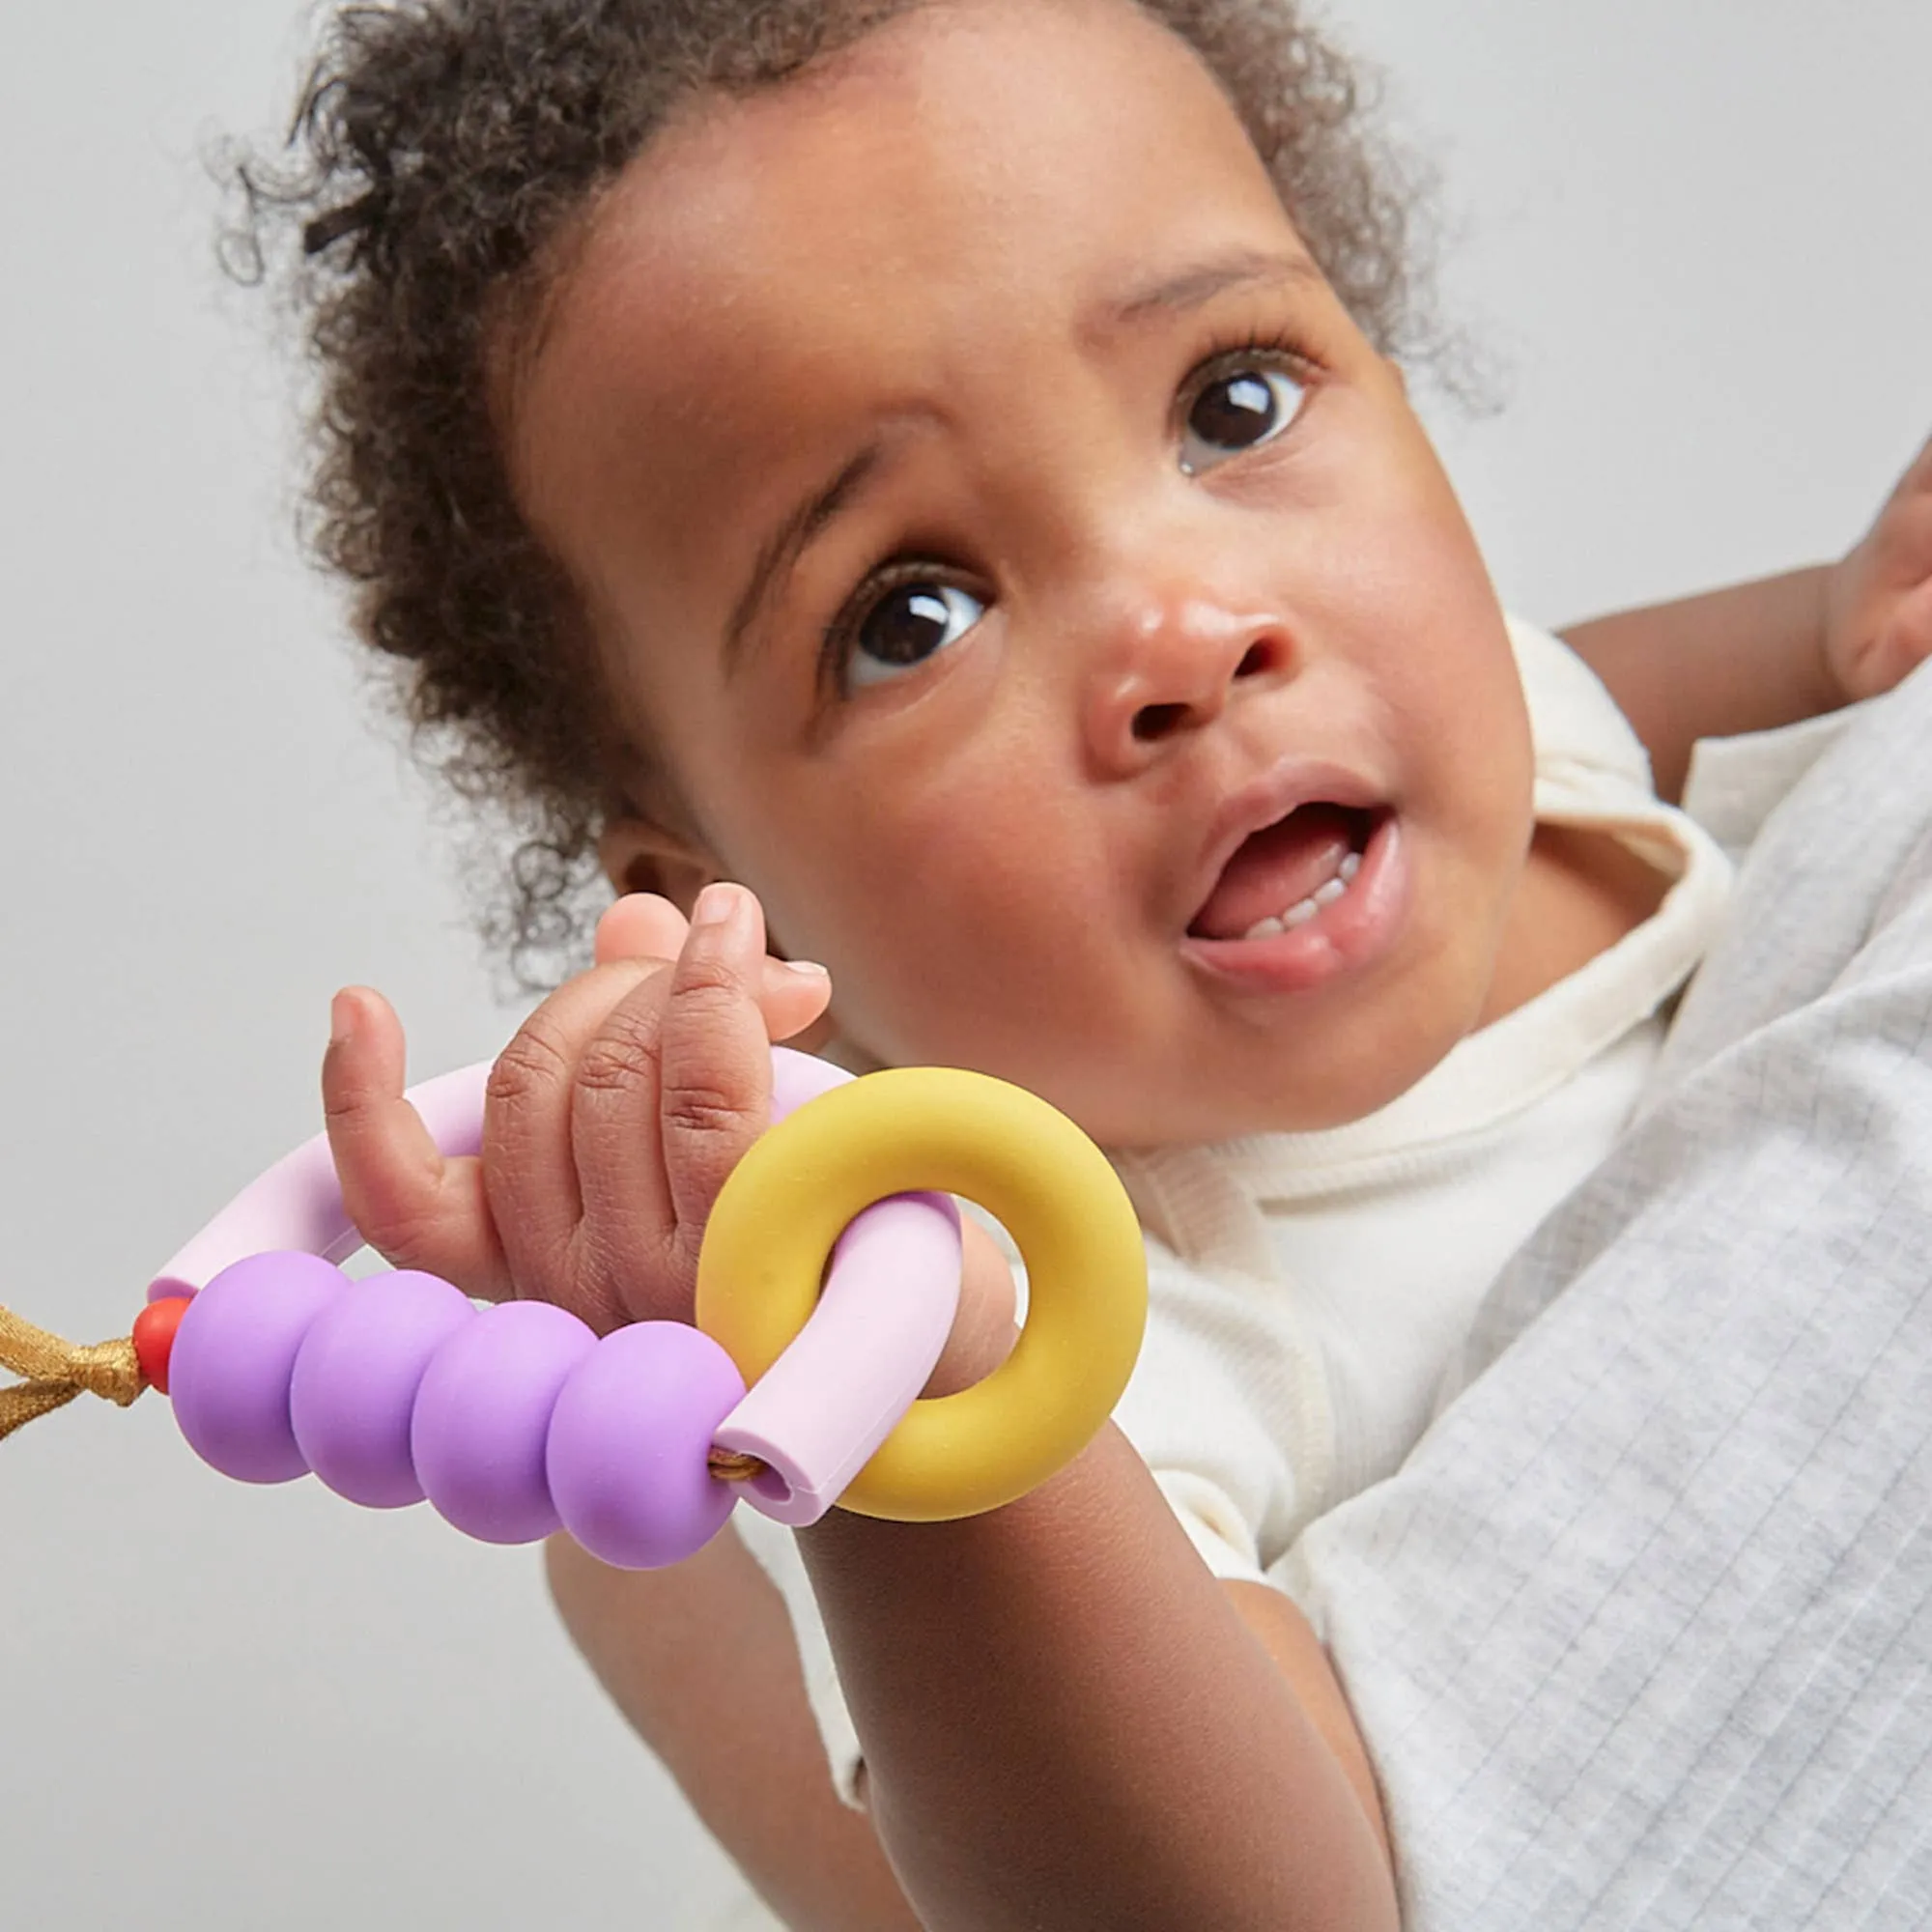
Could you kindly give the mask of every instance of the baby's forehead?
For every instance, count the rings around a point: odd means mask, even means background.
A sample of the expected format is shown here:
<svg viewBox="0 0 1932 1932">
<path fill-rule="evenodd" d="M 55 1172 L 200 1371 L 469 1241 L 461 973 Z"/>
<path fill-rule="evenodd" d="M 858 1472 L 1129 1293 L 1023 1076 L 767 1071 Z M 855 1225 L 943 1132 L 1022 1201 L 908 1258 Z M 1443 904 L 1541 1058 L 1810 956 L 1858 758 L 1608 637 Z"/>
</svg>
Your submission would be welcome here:
<svg viewBox="0 0 1932 1932">
<path fill-rule="evenodd" d="M 950 328 L 977 343 L 1033 322 L 1069 324 L 1164 258 L 1171 264 L 1244 235 L 1252 246 L 1288 233 L 1274 185 L 1218 88 L 1186 47 L 1134 10 L 1100 0 L 1057 7 L 991 0 L 981 7 L 923 9 L 882 29 L 808 79 L 740 98 L 712 97 L 677 118 L 606 194 L 551 308 L 546 359 L 585 358 L 606 377 L 654 392 L 652 419 L 672 424 L 716 417 L 723 401 L 703 379 L 747 347 L 832 361 L 854 344 L 882 360 L 911 336 L 941 346 Z"/>
<path fill-rule="evenodd" d="M 607 194 L 557 295 L 511 416 L 513 479 L 526 518 L 588 599 L 641 613 L 638 622 L 687 629 L 695 611 L 723 630 L 759 541 L 862 464 L 898 497 L 907 479 L 884 470 L 923 432 L 939 456 L 928 476 L 1021 487 L 1065 397 L 1097 381 L 1122 387 L 1120 370 L 1151 341 L 1164 361 L 1204 353 L 1197 309 L 1225 287 L 1291 285 L 1334 308 L 1237 117 L 1188 49 L 1132 10 L 1100 0 L 1037 7 L 988 3 L 910 14 L 806 84 L 705 102 L 653 142 Z M 1150 396 L 1179 371 L 1139 384 Z"/>
</svg>

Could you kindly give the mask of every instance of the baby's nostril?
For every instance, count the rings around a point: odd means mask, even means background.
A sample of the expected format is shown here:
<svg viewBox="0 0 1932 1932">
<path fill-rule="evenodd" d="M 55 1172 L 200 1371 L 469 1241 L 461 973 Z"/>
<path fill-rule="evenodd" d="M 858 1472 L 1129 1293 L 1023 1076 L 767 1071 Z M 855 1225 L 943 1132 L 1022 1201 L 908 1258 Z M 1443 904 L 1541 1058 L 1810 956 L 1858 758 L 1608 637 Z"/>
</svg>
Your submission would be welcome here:
<svg viewBox="0 0 1932 1932">
<path fill-rule="evenodd" d="M 1187 707 L 1183 704 L 1171 702 L 1145 706 L 1135 714 L 1132 726 L 1133 736 L 1140 742 L 1152 742 L 1169 734 L 1184 718 Z"/>
<path fill-rule="evenodd" d="M 1146 705 L 1136 710 L 1131 723 L 1132 737 L 1138 742 L 1151 743 L 1163 739 L 1185 725 L 1193 712 L 1193 706 L 1186 702 L 1164 702 Z M 1264 639 L 1250 643 L 1235 669 L 1232 681 L 1251 677 L 1268 670 L 1275 661 L 1275 646 L 1272 640 Z"/>
</svg>

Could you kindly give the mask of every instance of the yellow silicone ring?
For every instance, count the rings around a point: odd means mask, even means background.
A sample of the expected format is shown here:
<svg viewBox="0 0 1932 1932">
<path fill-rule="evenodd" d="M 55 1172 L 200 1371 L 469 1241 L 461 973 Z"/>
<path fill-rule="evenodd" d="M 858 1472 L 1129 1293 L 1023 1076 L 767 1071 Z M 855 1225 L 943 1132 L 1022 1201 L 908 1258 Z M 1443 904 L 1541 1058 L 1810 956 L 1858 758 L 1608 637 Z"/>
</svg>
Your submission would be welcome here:
<svg viewBox="0 0 1932 1932">
<path fill-rule="evenodd" d="M 721 1191 L 706 1229 L 696 1283 L 696 1322 L 727 1351 L 749 1384 L 764 1375 L 804 1325 L 815 1303 L 827 1257 L 844 1226 L 872 1202 L 902 1192 L 944 1191 L 978 1201 L 1008 1228 L 1028 1266 L 1028 1314 L 1011 1356 L 980 1383 L 950 1396 L 917 1401 L 839 1498 L 839 1506 L 871 1517 L 932 1522 L 986 1512 L 1023 1495 L 1070 1461 L 1103 1425 L 1125 1387 L 1145 1332 L 1147 1299 L 1145 1244 L 1124 1188 L 1101 1153 L 1066 1117 L 1022 1088 L 956 1068 L 888 1069 L 842 1085 L 803 1106 L 754 1143 Z"/>
</svg>

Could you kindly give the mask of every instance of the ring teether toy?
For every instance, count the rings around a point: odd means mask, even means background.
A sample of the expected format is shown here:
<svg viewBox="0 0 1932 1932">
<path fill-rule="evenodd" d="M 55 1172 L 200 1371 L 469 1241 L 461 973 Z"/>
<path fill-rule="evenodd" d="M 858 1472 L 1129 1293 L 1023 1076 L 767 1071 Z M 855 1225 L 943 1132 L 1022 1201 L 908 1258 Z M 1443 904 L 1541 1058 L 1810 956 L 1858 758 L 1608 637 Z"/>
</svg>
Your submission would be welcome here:
<svg viewBox="0 0 1932 1932">
<path fill-rule="evenodd" d="M 208 1463 L 240 1480 L 275 1484 L 311 1472 L 351 1501 L 386 1509 L 426 1499 L 458 1528 L 490 1542 L 527 1542 L 564 1526 L 596 1555 L 624 1568 L 672 1563 L 709 1541 L 740 1496 L 783 1522 L 808 1525 L 835 1502 L 870 1515 L 928 1521 L 988 1510 L 1024 1493 L 1077 1453 L 1109 1413 L 1131 1372 L 1145 1320 L 1145 1263 L 1137 1223 L 1113 1170 L 1068 1121 L 1018 1088 L 957 1070 L 905 1069 L 855 1080 L 819 1061 L 774 1049 L 774 1128 L 755 1144 L 719 1196 L 700 1255 L 696 1325 L 644 1321 L 600 1338 L 574 1315 L 538 1301 L 479 1309 L 449 1283 L 408 1269 L 351 1282 L 335 1264 L 357 1247 L 323 1135 L 302 1146 L 238 1196 L 156 1278 L 131 1340 L 77 1350 L 0 1309 L 0 1362 L 33 1378 L 0 1393 L 0 1435 L 87 1387 L 126 1404 L 151 1384 L 172 1395 L 183 1435 Z M 916 1400 L 950 1333 L 959 1289 L 959 1219 L 951 1192 L 977 1198 L 1011 1231 L 1030 1268 L 1030 1315 L 1010 1358 L 980 1384 L 941 1400 Z M 412 1088 L 409 1095 L 445 1155 L 478 1150 L 485 1065 Z"/>
</svg>

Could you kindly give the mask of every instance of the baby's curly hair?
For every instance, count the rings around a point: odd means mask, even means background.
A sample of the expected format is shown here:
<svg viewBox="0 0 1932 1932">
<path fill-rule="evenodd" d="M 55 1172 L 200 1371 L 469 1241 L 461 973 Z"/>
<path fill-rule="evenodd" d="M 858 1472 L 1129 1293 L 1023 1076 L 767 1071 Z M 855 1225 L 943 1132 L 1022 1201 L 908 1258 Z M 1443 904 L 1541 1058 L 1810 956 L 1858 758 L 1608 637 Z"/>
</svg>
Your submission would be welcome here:
<svg viewBox="0 0 1932 1932">
<path fill-rule="evenodd" d="M 480 930 L 526 991 L 550 986 L 580 963 L 599 898 L 594 841 L 619 792 L 624 757 L 570 584 L 528 529 L 513 498 L 491 402 L 492 370 L 536 318 L 584 214 L 679 103 L 704 90 L 739 95 L 777 86 L 925 0 L 406 0 L 336 11 L 306 78 L 283 159 L 235 165 L 244 213 L 230 237 L 230 267 L 247 280 L 280 273 L 302 323 L 317 380 L 309 541 L 319 559 L 355 585 L 355 617 L 423 761 L 493 827 Z M 1295 0 L 1129 0 L 1192 46 L 1230 98 L 1316 260 L 1372 342 L 1412 359 L 1431 349 L 1414 221 L 1423 177 L 1370 128 L 1371 91 L 1357 67 L 1316 30 Z"/>
</svg>

